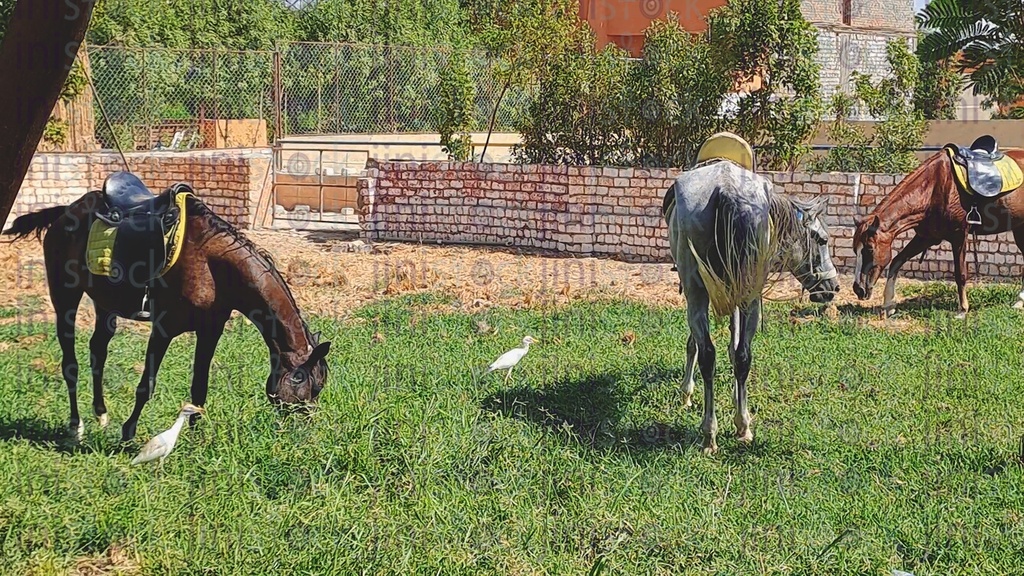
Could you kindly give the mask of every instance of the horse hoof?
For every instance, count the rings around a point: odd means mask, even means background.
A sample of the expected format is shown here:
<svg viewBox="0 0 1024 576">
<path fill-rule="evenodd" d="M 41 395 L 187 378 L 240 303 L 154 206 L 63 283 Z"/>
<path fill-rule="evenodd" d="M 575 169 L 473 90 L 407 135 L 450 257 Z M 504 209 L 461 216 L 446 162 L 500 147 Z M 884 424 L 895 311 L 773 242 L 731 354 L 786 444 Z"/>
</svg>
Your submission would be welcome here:
<svg viewBox="0 0 1024 576">
<path fill-rule="evenodd" d="M 68 432 L 74 442 L 79 442 L 83 439 L 84 435 L 84 421 L 79 421 L 76 425 L 70 422 L 68 426 Z"/>
<path fill-rule="evenodd" d="M 1017 300 L 1012 306 L 1013 309 L 1024 309 L 1024 300 Z"/>
<path fill-rule="evenodd" d="M 703 455 L 707 456 L 711 456 L 718 452 L 718 446 L 714 444 L 709 446 L 705 446 L 702 450 Z"/>
<path fill-rule="evenodd" d="M 104 414 L 98 416 L 98 423 L 101 428 L 106 428 L 109 423 L 109 418 L 108 414 L 104 413 Z"/>
<path fill-rule="evenodd" d="M 693 405 L 692 398 L 688 395 L 684 400 L 683 404 L 683 408 L 686 409 L 691 408 Z"/>
<path fill-rule="evenodd" d="M 754 438 L 751 430 L 747 429 L 744 433 L 737 432 L 737 438 L 740 443 L 744 444 L 748 444 L 748 445 L 752 443 Z"/>
<path fill-rule="evenodd" d="M 961 312 L 957 314 L 956 314 L 954 318 L 958 320 L 962 320 L 966 319 L 966 312 Z"/>
</svg>

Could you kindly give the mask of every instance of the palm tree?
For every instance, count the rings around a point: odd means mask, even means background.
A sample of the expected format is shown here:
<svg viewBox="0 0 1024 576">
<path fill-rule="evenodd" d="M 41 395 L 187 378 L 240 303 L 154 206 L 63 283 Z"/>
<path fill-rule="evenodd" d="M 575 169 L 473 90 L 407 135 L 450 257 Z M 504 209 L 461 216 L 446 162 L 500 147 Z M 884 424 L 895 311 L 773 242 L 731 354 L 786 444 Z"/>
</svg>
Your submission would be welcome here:
<svg viewBox="0 0 1024 576">
<path fill-rule="evenodd" d="M 952 59 L 961 72 L 967 73 L 974 94 L 988 96 L 987 104 L 997 104 L 1004 113 L 1006 108 L 1018 102 L 1024 94 L 1024 3 L 1020 0 L 933 0 L 916 15 L 918 25 L 925 33 L 918 47 L 918 56 L 924 63 Z"/>
</svg>

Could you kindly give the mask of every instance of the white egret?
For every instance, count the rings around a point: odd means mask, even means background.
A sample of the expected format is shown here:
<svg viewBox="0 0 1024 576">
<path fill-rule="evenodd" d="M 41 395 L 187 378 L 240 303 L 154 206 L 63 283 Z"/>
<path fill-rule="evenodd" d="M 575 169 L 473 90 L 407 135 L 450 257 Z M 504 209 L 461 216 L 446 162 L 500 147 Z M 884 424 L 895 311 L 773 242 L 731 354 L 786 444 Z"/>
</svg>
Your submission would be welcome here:
<svg viewBox="0 0 1024 576">
<path fill-rule="evenodd" d="M 505 353 L 492 363 L 484 373 L 485 375 L 493 371 L 507 369 L 508 371 L 505 380 L 506 383 L 510 377 L 514 366 L 528 353 L 530 344 L 537 342 L 530 336 L 525 336 L 522 341 L 522 346 L 513 349 Z"/>
<path fill-rule="evenodd" d="M 186 402 L 183 406 L 176 421 L 171 428 L 150 439 L 144 446 L 136 458 L 131 461 L 132 465 L 151 461 L 158 458 L 160 465 L 173 449 L 187 417 L 199 413 L 205 413 L 205 409 Z"/>
</svg>

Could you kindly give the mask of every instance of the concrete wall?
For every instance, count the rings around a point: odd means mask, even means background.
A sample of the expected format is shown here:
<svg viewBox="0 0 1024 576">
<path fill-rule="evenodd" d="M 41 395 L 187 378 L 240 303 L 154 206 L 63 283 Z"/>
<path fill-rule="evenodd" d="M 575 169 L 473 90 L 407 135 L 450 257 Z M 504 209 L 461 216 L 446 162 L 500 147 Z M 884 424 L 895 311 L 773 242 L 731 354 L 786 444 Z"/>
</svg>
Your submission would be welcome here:
<svg viewBox="0 0 1024 576">
<path fill-rule="evenodd" d="M 268 183 L 271 154 L 268 149 L 237 149 L 199 152 L 150 152 L 125 154 L 130 167 L 156 194 L 175 182 L 186 182 L 194 188 L 198 196 L 223 218 L 239 228 L 249 228 L 254 220 L 256 206 Z M 112 172 L 125 169 L 120 156 L 112 153 L 77 154 L 73 153 L 36 153 L 4 228 L 20 215 L 47 207 L 72 203 L 88 191 L 100 189 L 105 178 Z"/>
<path fill-rule="evenodd" d="M 679 170 L 455 163 L 384 162 L 371 167 L 358 185 L 360 222 L 366 239 L 512 245 L 584 256 L 603 256 L 643 262 L 670 262 L 666 226 L 661 214 L 662 197 Z M 767 173 L 780 191 L 807 199 L 828 195 L 831 199 L 827 217 L 832 236 L 831 250 L 835 264 L 843 273 L 851 273 L 855 265 L 852 245 L 855 217 L 866 214 L 902 179 L 904 175 Z M 1019 276 L 1024 260 L 1008 233 L 982 239 L 977 246 L 980 267 L 976 272 L 971 261 L 971 274 L 1014 281 Z M 922 279 L 942 279 L 952 275 L 952 261 L 946 245 L 927 254 L 923 262 L 915 260 L 904 267 L 906 276 Z M 894 244 L 897 251 L 909 238 L 909 234 Z"/>
</svg>

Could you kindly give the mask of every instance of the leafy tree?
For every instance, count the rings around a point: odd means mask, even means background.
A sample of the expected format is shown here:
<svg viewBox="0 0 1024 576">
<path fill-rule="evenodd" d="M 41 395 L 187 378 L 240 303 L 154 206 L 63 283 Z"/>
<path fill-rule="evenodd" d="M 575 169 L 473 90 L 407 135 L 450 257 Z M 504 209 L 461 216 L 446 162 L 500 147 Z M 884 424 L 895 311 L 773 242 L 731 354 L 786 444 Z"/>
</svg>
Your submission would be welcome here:
<svg viewBox="0 0 1024 576">
<path fill-rule="evenodd" d="M 914 94 L 914 108 L 921 111 L 926 120 L 955 120 L 957 116 L 957 109 L 960 102 L 960 97 L 964 90 L 965 80 L 963 75 L 957 71 L 952 63 L 947 61 L 921 62 L 919 81 Z"/>
<path fill-rule="evenodd" d="M 96 5 L 86 40 L 92 45 L 155 46 L 180 49 L 217 48 L 237 50 L 269 50 L 279 41 L 294 38 L 297 24 L 294 11 L 290 10 L 279 0 L 164 0 L 157 2 L 140 2 L 136 0 L 104 0 Z"/>
<path fill-rule="evenodd" d="M 974 95 L 987 95 L 986 105 L 997 105 L 1003 114 L 1024 96 L 1024 4 L 1019 0 L 933 0 L 917 16 L 918 26 L 927 32 L 918 46 L 918 54 L 922 61 L 931 62 L 949 59 L 956 64 L 958 71 L 968 72 Z"/>
<path fill-rule="evenodd" d="M 328 42 L 355 42 L 369 44 L 387 44 L 401 46 L 448 46 L 464 43 L 469 33 L 464 11 L 460 9 L 459 0 L 321 0 L 303 11 L 299 18 L 299 29 L 302 40 Z"/>
<path fill-rule="evenodd" d="M 725 121 L 718 115 L 724 96 L 731 89 L 731 80 L 716 56 L 717 52 L 702 36 L 694 36 L 680 25 L 677 14 L 669 13 L 665 19 L 653 21 L 645 31 L 644 49 L 641 60 L 632 66 L 623 90 L 624 115 L 628 118 L 634 162 L 647 166 L 686 166 L 692 163 L 700 146 L 706 138 L 723 127 Z"/>
<path fill-rule="evenodd" d="M 523 91 L 529 91 L 538 79 L 546 75 L 545 69 L 550 62 L 555 68 L 566 63 L 561 57 L 568 53 L 593 53 L 593 33 L 585 23 L 581 23 L 578 17 L 578 0 L 518 0 L 514 2 L 502 2 L 494 0 L 485 0 L 465 4 L 471 31 L 488 56 L 498 61 L 493 74 L 502 87 L 493 106 L 488 126 L 488 137 L 481 156 L 486 150 L 499 108 L 510 88 L 517 88 Z"/>
<path fill-rule="evenodd" d="M 734 130 L 759 149 L 758 153 L 760 164 L 771 169 L 792 167 L 810 150 L 807 143 L 819 125 L 823 108 L 820 95 L 820 66 L 815 59 L 818 49 L 816 29 L 803 18 L 799 0 L 730 0 L 727 4 L 710 12 L 708 18 L 711 48 L 723 58 L 730 77 L 737 84 L 760 83 L 738 101 L 738 110 L 732 122 Z"/>
<path fill-rule="evenodd" d="M 472 142 L 469 132 L 475 128 L 475 86 L 470 77 L 465 51 L 459 50 L 452 53 L 448 65 L 443 67 L 441 72 L 440 95 L 438 104 L 439 112 L 439 121 L 436 127 L 444 150 L 453 161 L 468 161 L 472 155 Z"/>
<path fill-rule="evenodd" d="M 841 92 L 834 94 L 832 103 L 835 119 L 829 129 L 829 137 L 837 145 L 823 157 L 812 162 L 811 169 L 820 172 L 841 171 L 887 173 L 907 173 L 920 164 L 913 151 L 921 146 L 928 125 L 923 112 L 914 106 L 914 95 L 921 73 L 919 62 L 904 39 L 892 39 L 887 44 L 887 58 L 891 68 L 891 74 L 874 83 L 869 75 L 854 71 L 854 93 L 850 95 Z M 859 107 L 865 108 L 874 117 L 880 119 L 871 135 L 849 123 L 849 118 L 853 116 Z"/>
<path fill-rule="evenodd" d="M 531 163 L 583 165 L 619 165 L 631 163 L 625 111 L 626 100 L 630 97 L 623 88 L 627 85 L 629 65 L 625 57 L 628 53 L 611 44 L 596 52 L 592 41 L 588 51 L 565 51 L 554 55 L 547 61 L 539 78 L 536 94 L 531 95 L 524 121 L 519 128 L 523 142 L 513 150 L 516 160 Z"/>
</svg>

